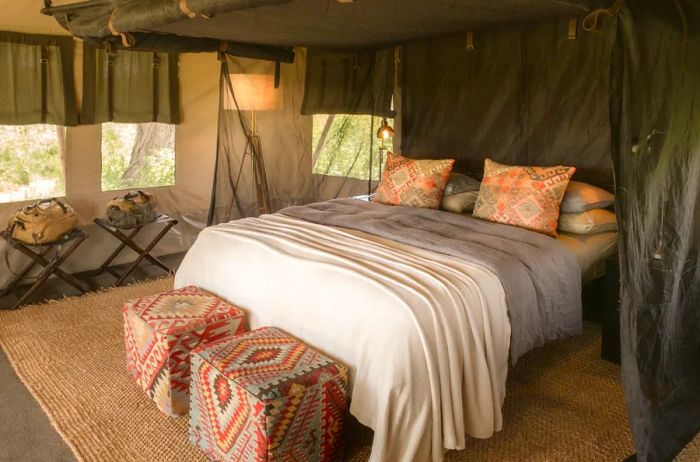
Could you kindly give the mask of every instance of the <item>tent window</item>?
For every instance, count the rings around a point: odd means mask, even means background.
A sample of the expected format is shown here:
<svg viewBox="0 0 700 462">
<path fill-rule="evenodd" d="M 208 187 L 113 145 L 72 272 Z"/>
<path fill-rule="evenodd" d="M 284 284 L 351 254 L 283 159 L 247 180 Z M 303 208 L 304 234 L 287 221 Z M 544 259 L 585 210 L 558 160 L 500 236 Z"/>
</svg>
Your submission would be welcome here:
<svg viewBox="0 0 700 462">
<path fill-rule="evenodd" d="M 65 135 L 65 128 L 49 125 L 32 125 L 18 126 L 0 125 L 0 203 L 14 202 L 60 196 L 65 196 L 65 183 L 63 154 Z"/>
<path fill-rule="evenodd" d="M 314 162 L 313 173 L 318 174 L 354 178 L 364 180 L 369 179 L 370 163 L 370 144 L 373 144 L 372 163 L 372 178 L 378 179 L 380 168 L 380 147 L 379 140 L 371 138 L 383 120 L 379 117 L 375 117 L 372 125 L 372 117 L 368 115 L 338 115 L 318 114 L 313 116 L 313 143 L 314 149 L 313 156 Z M 385 142 L 384 155 L 382 161 L 386 161 L 386 152 L 393 150 L 392 140 Z"/>
<path fill-rule="evenodd" d="M 106 191 L 167 186 L 175 185 L 175 126 L 170 124 L 154 123 L 129 124 L 109 123 L 103 123 L 102 128 L 102 172 L 101 176 L 102 190 Z"/>
</svg>

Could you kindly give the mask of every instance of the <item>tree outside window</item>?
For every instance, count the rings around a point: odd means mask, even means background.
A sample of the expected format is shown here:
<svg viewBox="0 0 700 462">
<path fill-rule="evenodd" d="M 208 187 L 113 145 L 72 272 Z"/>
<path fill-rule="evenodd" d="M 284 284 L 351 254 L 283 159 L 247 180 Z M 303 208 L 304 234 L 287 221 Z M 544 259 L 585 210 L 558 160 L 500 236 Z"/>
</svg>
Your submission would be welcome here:
<svg viewBox="0 0 700 462">
<path fill-rule="evenodd" d="M 102 127 L 102 191 L 108 191 L 167 186 L 175 185 L 175 125 L 156 123 L 130 124 L 105 123 Z"/>
<path fill-rule="evenodd" d="M 56 197 L 65 195 L 65 152 L 65 128 L 49 125 L 4 126 L 0 126 L 0 203 L 4 203 Z"/>
<path fill-rule="evenodd" d="M 314 164 L 313 173 L 326 175 L 347 177 L 365 180 L 369 179 L 370 149 L 370 144 L 373 143 L 372 160 L 372 178 L 379 180 L 380 162 L 379 152 L 380 142 L 376 137 L 376 131 L 381 125 L 382 119 L 376 116 L 372 124 L 372 116 L 364 115 L 329 115 L 321 114 L 313 116 L 313 160 Z M 384 160 L 386 162 L 386 152 L 393 150 L 393 144 L 391 140 L 386 140 Z M 393 120 L 388 123 L 393 124 Z"/>
</svg>

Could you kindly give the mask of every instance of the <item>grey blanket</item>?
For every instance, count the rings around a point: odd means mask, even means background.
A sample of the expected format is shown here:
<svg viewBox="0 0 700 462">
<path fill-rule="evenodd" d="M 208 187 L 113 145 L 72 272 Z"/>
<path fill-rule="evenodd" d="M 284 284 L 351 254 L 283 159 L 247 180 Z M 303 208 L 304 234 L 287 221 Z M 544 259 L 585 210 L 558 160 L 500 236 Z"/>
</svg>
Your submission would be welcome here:
<svg viewBox="0 0 700 462">
<path fill-rule="evenodd" d="M 339 199 L 314 204 L 283 209 L 280 213 L 313 223 L 362 231 L 383 238 L 479 263 L 493 271 L 499 278 L 505 290 L 511 326 L 511 359 L 513 363 L 531 349 L 558 338 L 579 334 L 582 328 L 581 275 L 574 256 L 554 238 L 520 228 L 483 221 L 468 216 L 435 210 L 385 205 L 353 199 Z"/>
</svg>

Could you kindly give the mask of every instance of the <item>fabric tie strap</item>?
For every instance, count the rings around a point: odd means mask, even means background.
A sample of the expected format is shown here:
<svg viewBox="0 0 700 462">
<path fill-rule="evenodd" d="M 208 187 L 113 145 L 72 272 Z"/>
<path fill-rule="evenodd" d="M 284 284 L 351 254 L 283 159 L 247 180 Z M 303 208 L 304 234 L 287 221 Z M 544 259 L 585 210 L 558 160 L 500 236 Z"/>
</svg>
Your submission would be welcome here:
<svg viewBox="0 0 700 462">
<path fill-rule="evenodd" d="M 189 9 L 188 5 L 186 0 L 179 0 L 179 6 L 181 11 L 189 18 L 195 18 L 198 14 Z"/>
<path fill-rule="evenodd" d="M 116 14 L 117 8 L 113 9 L 108 21 L 108 28 L 112 35 L 116 36 L 120 36 L 122 44 L 125 48 L 127 48 L 135 45 L 136 41 L 132 34 L 118 32 L 114 26 L 114 21 Z"/>
<path fill-rule="evenodd" d="M 588 32 L 598 31 L 602 25 L 602 19 L 604 16 L 613 17 L 619 13 L 625 2 L 625 0 L 615 0 L 611 6 L 607 8 L 600 8 L 593 11 L 584 18 L 582 25 L 583 29 Z"/>
<path fill-rule="evenodd" d="M 182 12 L 189 18 L 192 19 L 198 16 L 202 17 L 203 18 L 208 19 L 211 17 L 205 14 L 196 12 L 191 10 L 187 4 L 187 0 L 179 0 L 179 7 Z"/>
</svg>

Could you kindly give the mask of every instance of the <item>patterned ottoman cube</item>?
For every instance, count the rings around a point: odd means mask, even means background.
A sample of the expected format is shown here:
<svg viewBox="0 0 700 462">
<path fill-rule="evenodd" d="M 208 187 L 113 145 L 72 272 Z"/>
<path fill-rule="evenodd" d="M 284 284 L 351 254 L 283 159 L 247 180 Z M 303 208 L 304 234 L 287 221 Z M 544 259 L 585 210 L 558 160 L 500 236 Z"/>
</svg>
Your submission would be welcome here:
<svg viewBox="0 0 700 462">
<path fill-rule="evenodd" d="M 196 349 L 192 355 L 191 407 L 190 418 L 190 441 L 214 460 L 242 462 L 268 462 L 275 461 L 318 462 L 338 460 L 344 414 L 347 406 L 348 369 L 282 331 L 275 328 L 262 328 L 232 339 Z"/>
<path fill-rule="evenodd" d="M 190 286 L 127 302 L 123 309 L 127 363 L 127 370 L 132 380 L 137 383 L 164 413 L 175 416 L 186 414 L 189 408 L 190 352 L 200 345 L 226 339 L 245 331 L 243 311 L 195 287 Z"/>
</svg>

